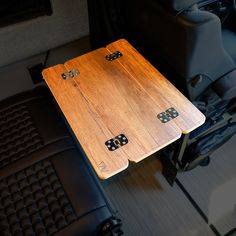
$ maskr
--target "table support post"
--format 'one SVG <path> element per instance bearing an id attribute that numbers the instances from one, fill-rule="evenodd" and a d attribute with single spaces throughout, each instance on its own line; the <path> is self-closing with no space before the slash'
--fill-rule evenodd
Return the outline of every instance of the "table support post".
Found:
<path id="1" fill-rule="evenodd" d="M 163 175 L 171 186 L 174 184 L 178 171 L 184 170 L 184 168 L 185 164 L 182 161 L 185 150 L 188 142 L 189 136 L 189 134 L 183 134 L 180 139 L 180 140 L 177 141 L 177 146 L 176 146 L 173 154 L 168 156 L 165 156 L 162 158 L 161 159 L 163 167 L 162 172 Z"/>
<path id="2" fill-rule="evenodd" d="M 178 169 L 183 169 L 185 165 L 182 160 L 183 158 L 184 153 L 186 149 L 190 134 L 189 133 L 187 134 L 182 134 L 182 135 L 179 141 L 177 141 L 178 143 L 173 155 L 172 160 L 173 161 L 175 166 L 179 165 L 178 166 Z"/>
<path id="3" fill-rule="evenodd" d="M 174 183 L 177 175 L 178 170 L 174 165 L 170 159 L 165 156 L 161 158 L 162 166 L 162 174 L 170 185 L 173 186 Z"/>

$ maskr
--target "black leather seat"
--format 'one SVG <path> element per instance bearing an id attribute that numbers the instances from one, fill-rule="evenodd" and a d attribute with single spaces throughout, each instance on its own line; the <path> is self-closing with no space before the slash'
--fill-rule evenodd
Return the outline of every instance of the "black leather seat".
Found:
<path id="1" fill-rule="evenodd" d="M 111 41 L 121 37 L 125 37 L 135 45 L 149 59 L 183 92 L 193 101 L 197 99 L 216 81 L 226 74 L 235 69 L 235 62 L 228 52 L 232 52 L 236 48 L 232 46 L 236 39 L 235 34 L 231 31 L 226 31 L 222 34 L 222 25 L 219 17 L 211 12 L 206 10 L 202 9 L 204 3 L 213 2 L 205 0 L 151 0 L 143 1 L 139 0 L 121 1 L 111 1 L 101 0 L 99 3 L 93 0 L 89 0 L 90 22 L 90 27 L 92 46 L 97 47 L 103 46 Z M 223 45 L 224 36 L 226 36 L 225 41 L 226 47 Z M 103 19 L 99 20 L 98 16 Z"/>
<path id="2" fill-rule="evenodd" d="M 0 236 L 30 235 L 45 236 L 51 235 L 68 236 L 104 235 L 109 232 L 111 236 L 113 232 L 120 236 L 120 222 L 115 219 L 115 215 L 97 179 L 90 168 L 87 164 L 82 154 L 75 145 L 62 120 L 45 89 L 40 89 L 15 96 L 0 103 Z"/>
<path id="3" fill-rule="evenodd" d="M 223 43 L 224 47 L 228 53 L 234 61 L 236 64 L 236 33 L 228 29 L 223 29 L 222 31 L 222 35 Z"/>
<path id="4" fill-rule="evenodd" d="M 143 47 L 146 54 L 152 58 L 159 66 L 163 67 L 163 71 L 168 74 L 168 78 L 193 101 L 203 94 L 213 83 L 226 74 L 235 69 L 235 63 L 226 49 L 223 44 L 222 28 L 220 20 L 218 16 L 208 11 L 199 9 L 198 3 L 207 1 L 197 0 L 186 1 L 180 0 L 168 0 L 164 1 L 160 0 L 149 0 L 145 1 L 129 1 L 124 10 L 126 22 L 130 37 L 136 39 L 137 43 Z"/>

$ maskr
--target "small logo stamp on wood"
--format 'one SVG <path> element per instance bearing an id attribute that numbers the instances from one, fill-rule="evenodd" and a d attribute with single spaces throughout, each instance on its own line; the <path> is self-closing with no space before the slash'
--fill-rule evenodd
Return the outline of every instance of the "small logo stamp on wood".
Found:
<path id="1" fill-rule="evenodd" d="M 103 161 L 99 163 L 98 167 L 101 172 L 107 172 L 108 171 L 107 166 L 105 163 L 105 161 L 104 163 Z"/>

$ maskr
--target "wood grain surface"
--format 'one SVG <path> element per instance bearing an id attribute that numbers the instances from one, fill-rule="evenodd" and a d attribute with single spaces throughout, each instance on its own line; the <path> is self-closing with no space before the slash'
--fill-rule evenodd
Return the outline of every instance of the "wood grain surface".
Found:
<path id="1" fill-rule="evenodd" d="M 180 130 L 185 134 L 189 133 L 198 127 L 205 122 L 205 117 L 184 95 L 177 89 L 140 54 L 125 40 L 122 39 L 107 46 L 107 48 L 110 52 L 120 50 L 125 56 L 120 58 L 119 61 L 128 73 L 132 75 L 134 80 L 136 80 L 155 102 L 159 104 L 162 108 L 162 110 L 166 110 L 170 107 L 174 107 L 181 115 L 172 121 L 180 128 Z"/>
<path id="2" fill-rule="evenodd" d="M 138 162 L 143 159 L 178 139 L 182 133 L 187 133 L 199 126 L 204 122 L 205 118 L 192 104 L 149 63 L 125 40 L 120 40 L 105 48 L 101 48 L 71 60 L 62 65 L 58 65 L 47 69 L 43 71 L 43 76 L 82 147 L 99 177 L 105 179 L 127 168 L 128 164 L 128 160 Z M 129 141 L 127 144 L 113 151 L 109 151 L 104 143 L 120 134 L 125 134 Z M 162 123 L 157 119 L 157 115 L 173 106 L 179 113 L 179 117 L 172 120 L 167 123 Z M 77 77 L 66 80 L 62 79 L 61 74 L 72 70 L 77 68 L 81 74 Z M 124 55 L 122 57 L 113 61 L 106 61 L 105 56 L 118 50 Z"/>

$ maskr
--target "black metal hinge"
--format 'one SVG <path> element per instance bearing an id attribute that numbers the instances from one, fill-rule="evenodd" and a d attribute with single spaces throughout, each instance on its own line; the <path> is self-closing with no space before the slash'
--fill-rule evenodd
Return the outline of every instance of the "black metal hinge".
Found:
<path id="1" fill-rule="evenodd" d="M 73 78 L 79 75 L 80 73 L 78 69 L 72 69 L 71 71 L 67 72 L 65 72 L 61 74 L 62 78 L 66 80 L 70 78 Z"/>
<path id="2" fill-rule="evenodd" d="M 166 123 L 175 118 L 179 116 L 179 114 L 174 108 L 170 108 L 168 109 L 164 112 L 159 113 L 157 116 L 157 117 L 162 123 Z"/>
<path id="3" fill-rule="evenodd" d="M 116 59 L 121 57 L 122 56 L 123 56 L 121 52 L 119 51 L 117 51 L 111 54 L 107 55 L 106 56 L 105 58 L 107 59 L 105 60 L 112 61 Z"/>
<path id="4" fill-rule="evenodd" d="M 126 145 L 128 142 L 128 138 L 123 134 L 121 134 L 117 136 L 116 137 L 109 140 L 105 142 L 105 144 L 107 147 L 109 151 L 114 151 L 120 147 Z"/>

